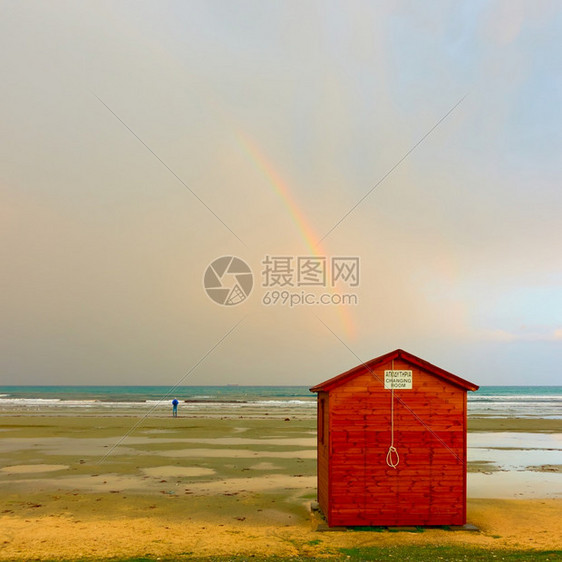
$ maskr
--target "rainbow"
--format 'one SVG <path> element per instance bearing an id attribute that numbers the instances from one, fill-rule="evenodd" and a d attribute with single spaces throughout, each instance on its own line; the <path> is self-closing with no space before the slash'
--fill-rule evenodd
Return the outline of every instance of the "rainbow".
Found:
<path id="1" fill-rule="evenodd" d="M 317 240 L 318 239 L 310 225 L 307 222 L 304 215 L 295 201 L 286 183 L 265 156 L 256 144 L 246 135 L 239 132 L 238 139 L 244 152 L 251 162 L 260 170 L 286 207 L 292 219 L 303 238 L 312 255 L 317 257 L 323 255 L 322 250 Z"/>
<path id="2" fill-rule="evenodd" d="M 304 214 L 297 204 L 287 184 L 276 170 L 257 145 L 245 134 L 239 131 L 237 135 L 240 147 L 251 162 L 263 175 L 282 201 L 311 253 L 311 256 L 318 257 L 322 257 L 326 255 L 321 246 L 312 228 L 306 219 Z M 345 306 L 337 306 L 340 318 L 345 331 L 348 336 L 353 336 L 355 332 L 354 325 L 349 307 Z"/>

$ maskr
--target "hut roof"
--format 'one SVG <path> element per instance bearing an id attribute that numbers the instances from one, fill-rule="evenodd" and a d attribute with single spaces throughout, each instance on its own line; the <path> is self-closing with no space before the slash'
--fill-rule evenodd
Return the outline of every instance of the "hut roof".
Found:
<path id="1" fill-rule="evenodd" d="M 440 368 L 401 349 L 396 350 L 388 353 L 361 364 L 341 374 L 310 388 L 311 392 L 318 392 L 322 391 L 327 392 L 366 372 L 370 372 L 381 364 L 397 359 L 401 359 L 431 374 L 465 390 L 476 391 L 479 386 Z"/>

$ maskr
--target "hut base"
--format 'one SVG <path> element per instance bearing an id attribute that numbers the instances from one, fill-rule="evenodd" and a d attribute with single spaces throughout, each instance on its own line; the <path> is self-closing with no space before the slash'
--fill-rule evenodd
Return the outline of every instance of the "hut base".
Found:
<path id="1" fill-rule="evenodd" d="M 463 525 L 430 525 L 408 526 L 395 526 L 391 525 L 385 526 L 374 526 L 370 527 L 366 526 L 329 526 L 326 518 L 322 511 L 317 501 L 310 504 L 311 515 L 315 524 L 315 532 L 334 532 L 355 531 L 360 530 L 370 532 L 379 532 L 383 531 L 392 532 L 420 532 L 420 529 L 437 529 L 449 531 L 476 532 L 480 532 L 480 528 L 471 523 L 467 523 Z"/>

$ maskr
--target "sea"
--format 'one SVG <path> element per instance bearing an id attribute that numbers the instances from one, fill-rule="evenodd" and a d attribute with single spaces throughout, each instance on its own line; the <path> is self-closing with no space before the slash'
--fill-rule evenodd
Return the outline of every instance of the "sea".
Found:
<path id="1" fill-rule="evenodd" d="M 268 411 L 291 408 L 313 413 L 317 397 L 309 391 L 308 386 L 249 386 L 227 385 L 223 386 L 178 386 L 174 387 L 154 386 L 0 386 L 0 412 L 50 410 L 59 412 L 78 409 L 85 410 L 105 410 L 108 414 L 111 409 L 139 411 L 166 409 L 170 407 L 171 400 L 178 399 L 182 409 L 195 408 L 199 411 L 209 408 L 215 411 L 225 408 L 261 408 Z M 476 417 L 484 416 L 496 418 L 511 417 L 551 419 L 562 419 L 562 386 L 484 386 L 475 392 L 468 392 L 468 415 Z"/>

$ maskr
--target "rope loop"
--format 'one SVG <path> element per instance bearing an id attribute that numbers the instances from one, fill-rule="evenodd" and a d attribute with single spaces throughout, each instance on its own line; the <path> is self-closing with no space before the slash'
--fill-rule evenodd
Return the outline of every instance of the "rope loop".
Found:
<path id="1" fill-rule="evenodd" d="M 393 446 L 391 445 L 388 450 L 386 458 L 387 465 L 392 468 L 396 469 L 400 461 L 399 456 L 397 449 Z"/>

